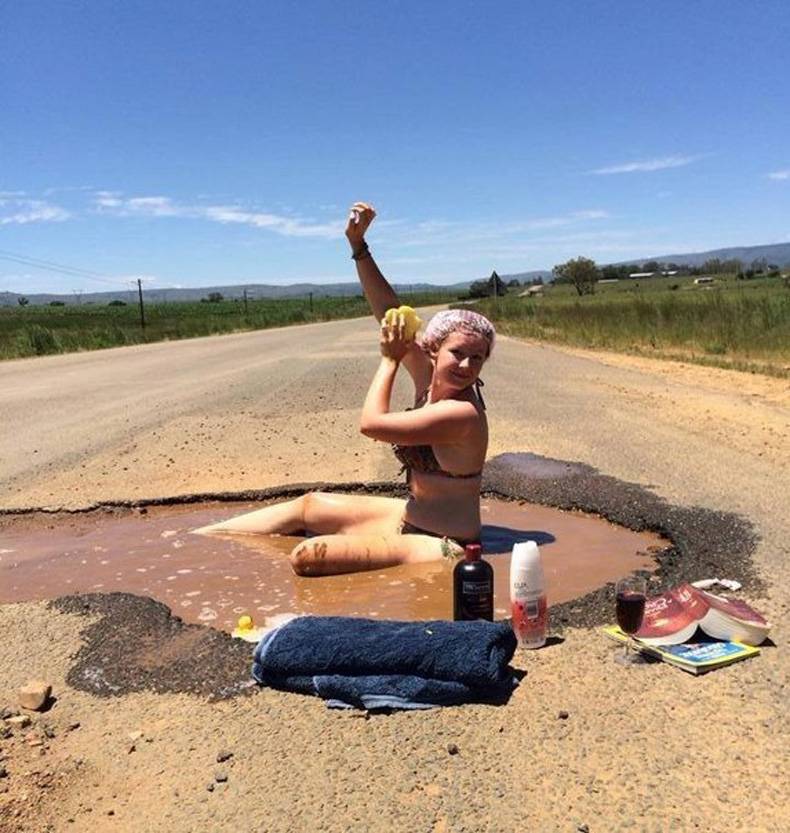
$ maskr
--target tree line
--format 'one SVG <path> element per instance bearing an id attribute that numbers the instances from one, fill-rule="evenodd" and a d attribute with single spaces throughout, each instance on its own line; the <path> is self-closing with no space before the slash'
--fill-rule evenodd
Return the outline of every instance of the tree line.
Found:
<path id="1" fill-rule="evenodd" d="M 651 275 L 672 273 L 683 276 L 735 274 L 738 279 L 748 279 L 756 277 L 778 277 L 781 273 L 778 265 L 770 263 L 765 257 L 755 259 L 747 265 L 738 259 L 709 258 L 698 266 L 668 262 L 664 263 L 654 260 L 638 263 L 598 266 L 595 261 L 584 257 L 579 257 L 553 267 L 554 283 L 573 285 L 579 295 L 594 294 L 596 283 L 600 280 L 627 280 L 638 274 Z"/>

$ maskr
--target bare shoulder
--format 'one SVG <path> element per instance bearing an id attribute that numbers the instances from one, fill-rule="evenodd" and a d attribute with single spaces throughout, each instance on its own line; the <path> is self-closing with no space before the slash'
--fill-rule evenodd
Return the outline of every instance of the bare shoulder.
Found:
<path id="1" fill-rule="evenodd" d="M 481 415 L 474 403 L 467 400 L 446 399 L 435 402 L 429 403 L 424 410 L 428 411 L 436 418 L 461 426 L 470 431 L 481 422 Z"/>

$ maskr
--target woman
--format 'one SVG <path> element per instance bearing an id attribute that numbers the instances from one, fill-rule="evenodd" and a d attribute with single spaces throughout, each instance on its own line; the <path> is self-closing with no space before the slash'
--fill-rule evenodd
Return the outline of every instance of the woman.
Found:
<path id="1" fill-rule="evenodd" d="M 375 318 L 381 322 L 381 359 L 362 408 L 360 430 L 366 437 L 393 444 L 393 449 L 408 475 L 409 499 L 316 492 L 259 510 L 196 531 L 202 533 L 294 534 L 305 531 L 314 535 L 298 545 L 291 553 L 290 561 L 296 574 L 315 576 L 383 568 L 397 564 L 423 562 L 461 555 L 465 543 L 479 540 L 481 525 L 479 504 L 481 475 L 488 444 L 488 429 L 483 401 L 479 391 L 479 374 L 494 345 L 494 328 L 485 317 L 467 310 L 447 310 L 435 315 L 420 342 L 405 340 L 403 317 L 391 326 L 382 319 L 387 309 L 400 306 L 397 296 L 379 270 L 363 237 L 376 215 L 372 206 L 362 202 L 353 204 L 346 232 L 362 286 Z M 395 377 L 401 364 L 407 369 L 415 384 L 415 407 L 404 412 L 390 412 L 390 400 Z"/>

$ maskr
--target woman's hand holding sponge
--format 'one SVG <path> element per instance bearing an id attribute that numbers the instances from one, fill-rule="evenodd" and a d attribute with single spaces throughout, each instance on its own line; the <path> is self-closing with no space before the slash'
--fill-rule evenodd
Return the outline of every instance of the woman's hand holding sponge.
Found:
<path id="1" fill-rule="evenodd" d="M 404 329 L 403 336 L 406 341 L 411 341 L 415 339 L 416 334 L 422 325 L 422 321 L 417 315 L 414 309 L 407 305 L 403 305 L 397 308 L 391 308 L 386 311 L 383 320 L 390 327 L 396 327 L 400 322 L 400 318 L 402 315 Z"/>

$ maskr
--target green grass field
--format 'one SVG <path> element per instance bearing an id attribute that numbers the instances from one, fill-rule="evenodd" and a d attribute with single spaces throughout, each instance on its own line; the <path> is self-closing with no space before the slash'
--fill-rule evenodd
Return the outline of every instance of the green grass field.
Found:
<path id="1" fill-rule="evenodd" d="M 145 304 L 146 328 L 141 327 L 139 309 L 135 303 L 124 306 L 91 305 L 0 307 L 0 359 L 7 359 L 104 348 L 300 324 L 369 315 L 369 308 L 364 298 L 360 296 L 322 298 L 306 298 L 248 301 L 246 314 L 243 301 L 228 300 L 212 303 L 167 303 Z M 453 302 L 458 295 L 437 291 L 403 296 L 403 301 L 415 306 Z"/>
<path id="2" fill-rule="evenodd" d="M 594 295 L 579 297 L 570 285 L 547 286 L 542 297 L 518 298 L 518 288 L 502 298 L 480 300 L 472 306 L 493 319 L 502 333 L 544 341 L 676 359 L 790 377 L 790 289 L 780 277 L 738 281 L 732 276 L 720 276 L 710 287 L 695 286 L 691 277 L 666 277 L 598 284 Z M 177 339 L 362 316 L 370 312 L 362 295 L 316 299 L 250 300 L 246 312 L 242 301 L 228 300 L 215 303 L 146 303 L 146 329 L 141 329 L 138 306 L 93 305 L 0 307 L 0 360 Z M 457 294 L 439 291 L 402 296 L 412 306 L 458 302 Z"/>
<path id="3" fill-rule="evenodd" d="M 763 278 L 740 282 L 733 276 L 721 276 L 709 287 L 695 286 L 691 277 L 663 277 L 637 281 L 628 280 L 596 285 L 596 294 L 582 297 L 569 285 L 547 287 L 541 297 L 523 298 L 510 294 L 496 300 L 490 299 L 477 303 L 472 307 L 489 316 L 504 334 L 564 344 L 692 361 L 699 363 L 765 373 L 782 377 L 790 376 L 790 289 L 781 278 Z"/>

